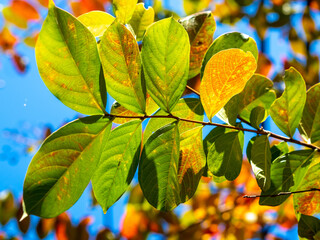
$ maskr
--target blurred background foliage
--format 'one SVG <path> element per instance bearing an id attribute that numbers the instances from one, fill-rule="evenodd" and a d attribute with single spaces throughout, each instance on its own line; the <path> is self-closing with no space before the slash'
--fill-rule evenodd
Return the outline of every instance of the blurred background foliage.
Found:
<path id="1" fill-rule="evenodd" d="M 30 230 L 41 239 L 50 239 L 55 238 L 60 240 L 71 239 L 156 239 L 297 239 L 296 221 L 291 198 L 282 205 L 275 208 L 259 206 L 258 199 L 246 199 L 241 197 L 245 194 L 255 194 L 261 192 L 252 175 L 248 162 L 244 161 L 240 176 L 233 182 L 214 183 L 212 179 L 203 177 L 195 196 L 189 201 L 173 212 L 165 213 L 154 210 L 145 200 L 139 186 L 133 186 L 129 191 L 129 201 L 126 207 L 126 211 L 118 224 L 120 231 L 115 232 L 103 227 L 99 232 L 89 233 L 88 228 L 94 221 L 92 216 L 85 217 L 75 225 L 71 221 L 67 212 L 53 219 L 26 218 L 23 222 L 17 221 L 22 213 L 21 199 L 8 191 L 0 192 L 0 239 L 23 239 Z M 238 30 L 237 26 L 241 23 L 242 28 L 250 28 L 258 44 L 260 52 L 257 72 L 272 79 L 279 95 L 283 91 L 282 72 L 292 66 L 302 73 L 308 88 L 319 82 L 319 61 L 320 15 L 320 0 L 297 1 L 279 0 L 216 0 L 186 0 L 182 1 L 138 0 L 154 8 L 157 19 L 173 16 L 177 19 L 204 10 L 211 10 L 218 24 L 217 28 Z M 0 52 L 11 60 L 18 73 L 25 74 L 28 70 L 28 58 L 19 46 L 34 47 L 39 32 L 47 11 L 48 0 L 9 0 L 0 5 L 2 24 L 0 31 Z M 0 156 L 1 160 L 7 160 L 12 164 L 17 164 L 20 155 L 32 155 L 43 139 L 54 130 L 49 126 L 36 127 L 24 126 L 17 130 L 10 129 L 0 134 L 13 144 L 4 147 Z M 93 10 L 112 12 L 111 0 L 55 0 L 56 4 L 63 2 L 66 10 L 77 16 Z M 285 55 L 272 51 L 279 43 L 270 37 L 275 31 L 280 38 L 289 47 Z M 16 235 L 7 235 L 5 226 L 11 221 L 16 221 Z M 199 88 L 200 79 L 198 75 L 188 82 L 195 90 Z M 97 204 L 92 196 L 92 207 Z M 177 4 L 183 5 L 176 8 Z"/>

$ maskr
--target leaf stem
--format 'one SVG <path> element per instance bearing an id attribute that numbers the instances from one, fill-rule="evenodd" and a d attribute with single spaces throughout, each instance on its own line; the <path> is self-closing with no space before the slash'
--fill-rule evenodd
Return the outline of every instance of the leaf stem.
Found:
<path id="1" fill-rule="evenodd" d="M 320 189 L 316 188 L 310 188 L 312 189 L 304 190 L 289 192 L 279 192 L 278 194 L 264 195 L 244 195 L 243 198 L 255 198 L 272 197 L 276 197 L 281 196 L 294 194 L 301 193 L 317 191 L 320 191 Z"/>

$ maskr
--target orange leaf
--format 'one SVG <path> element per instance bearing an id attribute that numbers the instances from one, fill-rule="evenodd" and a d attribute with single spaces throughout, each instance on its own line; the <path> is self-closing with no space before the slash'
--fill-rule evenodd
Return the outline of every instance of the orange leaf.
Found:
<path id="1" fill-rule="evenodd" d="M 76 17 L 88 12 L 95 10 L 105 11 L 104 6 L 101 0 L 81 0 L 79 1 L 72 1 L 70 4 L 71 7 L 73 12 Z"/>
<path id="2" fill-rule="evenodd" d="M 36 9 L 31 5 L 27 2 L 22 0 L 13 0 L 11 7 L 12 11 L 21 17 L 27 20 L 36 20 L 40 19 L 40 16 Z"/>
<path id="3" fill-rule="evenodd" d="M 38 0 L 39 3 L 44 7 L 48 7 L 49 0 Z"/>
<path id="4" fill-rule="evenodd" d="M 207 64 L 204 73 L 203 79 L 200 88 L 200 95 L 203 106 L 207 115 L 210 120 L 230 99 L 232 97 L 242 91 L 248 81 L 254 73 L 256 69 L 256 61 L 252 53 L 237 49 L 228 49 L 219 52 L 212 57 Z"/>
<path id="5" fill-rule="evenodd" d="M 17 41 L 17 38 L 12 34 L 8 28 L 4 27 L 0 33 L 0 49 L 1 47 L 3 51 L 12 50 Z"/>

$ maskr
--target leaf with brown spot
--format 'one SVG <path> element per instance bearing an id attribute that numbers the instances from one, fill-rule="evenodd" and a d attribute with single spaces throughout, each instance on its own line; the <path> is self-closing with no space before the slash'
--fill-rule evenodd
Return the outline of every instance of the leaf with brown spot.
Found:
<path id="1" fill-rule="evenodd" d="M 293 198 L 294 208 L 297 214 L 302 214 L 309 215 L 320 214 L 320 191 L 310 191 L 312 192 L 300 193 L 294 194 Z M 313 158 L 308 170 L 304 176 L 304 177 L 300 183 L 296 188 L 298 190 L 306 190 L 314 188 L 318 189 L 320 185 L 319 173 L 320 169 L 320 153 L 316 152 Z"/>
<path id="2" fill-rule="evenodd" d="M 229 49 L 218 52 L 210 59 L 206 66 L 200 88 L 200 96 L 202 104 L 209 119 L 211 120 L 214 115 L 230 100 L 230 98 L 239 93 L 243 90 L 247 82 L 255 72 L 256 66 L 256 61 L 251 52 L 245 52 L 239 49 Z"/>
<path id="3" fill-rule="evenodd" d="M 104 118 L 100 116 L 91 116 L 74 121 L 66 125 L 55 132 L 46 139 L 39 150 L 33 158 L 28 168 L 24 184 L 23 192 L 25 208 L 26 213 L 48 218 L 56 216 L 70 208 L 78 199 L 88 184 L 96 168 L 101 156 L 102 147 L 106 142 L 108 138 L 112 123 L 108 118 Z"/>
<path id="4" fill-rule="evenodd" d="M 216 24 L 212 14 L 209 10 L 208 12 L 203 12 L 194 14 L 186 17 L 179 20 L 179 23 L 185 28 L 188 33 L 191 47 L 190 50 L 190 57 L 189 74 L 188 78 L 190 79 L 199 74 L 203 59 L 205 55 L 207 50 L 213 41 L 213 35 L 216 28 Z"/>
<path id="5" fill-rule="evenodd" d="M 137 113 L 144 114 L 146 107 L 145 87 L 141 75 L 141 62 L 139 48 L 137 43 L 134 37 L 128 29 L 123 25 L 115 21 L 105 32 L 101 40 L 100 47 L 100 55 L 108 92 L 112 97 L 127 109 Z"/>
<path id="6" fill-rule="evenodd" d="M 106 90 L 104 84 L 104 80 L 101 76 L 101 65 L 98 52 L 96 40 L 92 34 L 83 24 L 70 14 L 54 6 L 52 0 L 50 2 L 48 15 L 43 25 L 36 44 L 35 51 L 37 64 L 41 78 L 52 93 L 63 103 L 69 107 L 83 114 L 92 115 L 105 113 L 105 102 Z"/>
<path id="7" fill-rule="evenodd" d="M 200 180 L 206 164 L 206 159 L 203 147 L 202 138 L 202 126 L 183 132 L 180 136 L 180 156 L 178 170 L 178 179 L 180 187 L 180 197 L 182 203 L 190 199 L 194 194 L 197 189 Z"/>

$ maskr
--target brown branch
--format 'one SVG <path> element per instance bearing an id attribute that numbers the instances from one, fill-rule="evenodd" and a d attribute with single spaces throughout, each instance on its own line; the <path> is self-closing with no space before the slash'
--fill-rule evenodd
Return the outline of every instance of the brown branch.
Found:
<path id="1" fill-rule="evenodd" d="M 143 120 L 151 118 L 169 118 L 174 119 L 178 121 L 182 121 L 187 122 L 199 124 L 205 126 L 213 126 L 227 128 L 240 131 L 256 133 L 256 134 L 267 135 L 274 138 L 288 142 L 294 143 L 300 145 L 316 150 L 320 152 L 320 147 L 293 139 L 285 137 L 282 136 L 263 129 L 250 129 L 239 127 L 228 125 L 209 122 L 205 122 L 188 119 L 182 118 L 176 117 L 178 116 L 168 115 L 155 115 L 133 116 L 125 116 L 109 114 L 106 114 L 105 117 L 125 118 L 134 119 L 139 119 Z"/>
<path id="2" fill-rule="evenodd" d="M 309 192 L 316 191 L 320 191 L 320 189 L 316 188 L 310 188 L 312 189 L 298 191 L 288 192 L 279 192 L 278 194 L 262 195 L 244 195 L 243 198 L 256 198 L 271 197 L 275 197 L 289 195 L 293 194 Z"/>
<path id="3" fill-rule="evenodd" d="M 187 84 L 186 88 L 197 95 L 200 96 L 200 93 L 199 92 L 188 85 Z"/>

